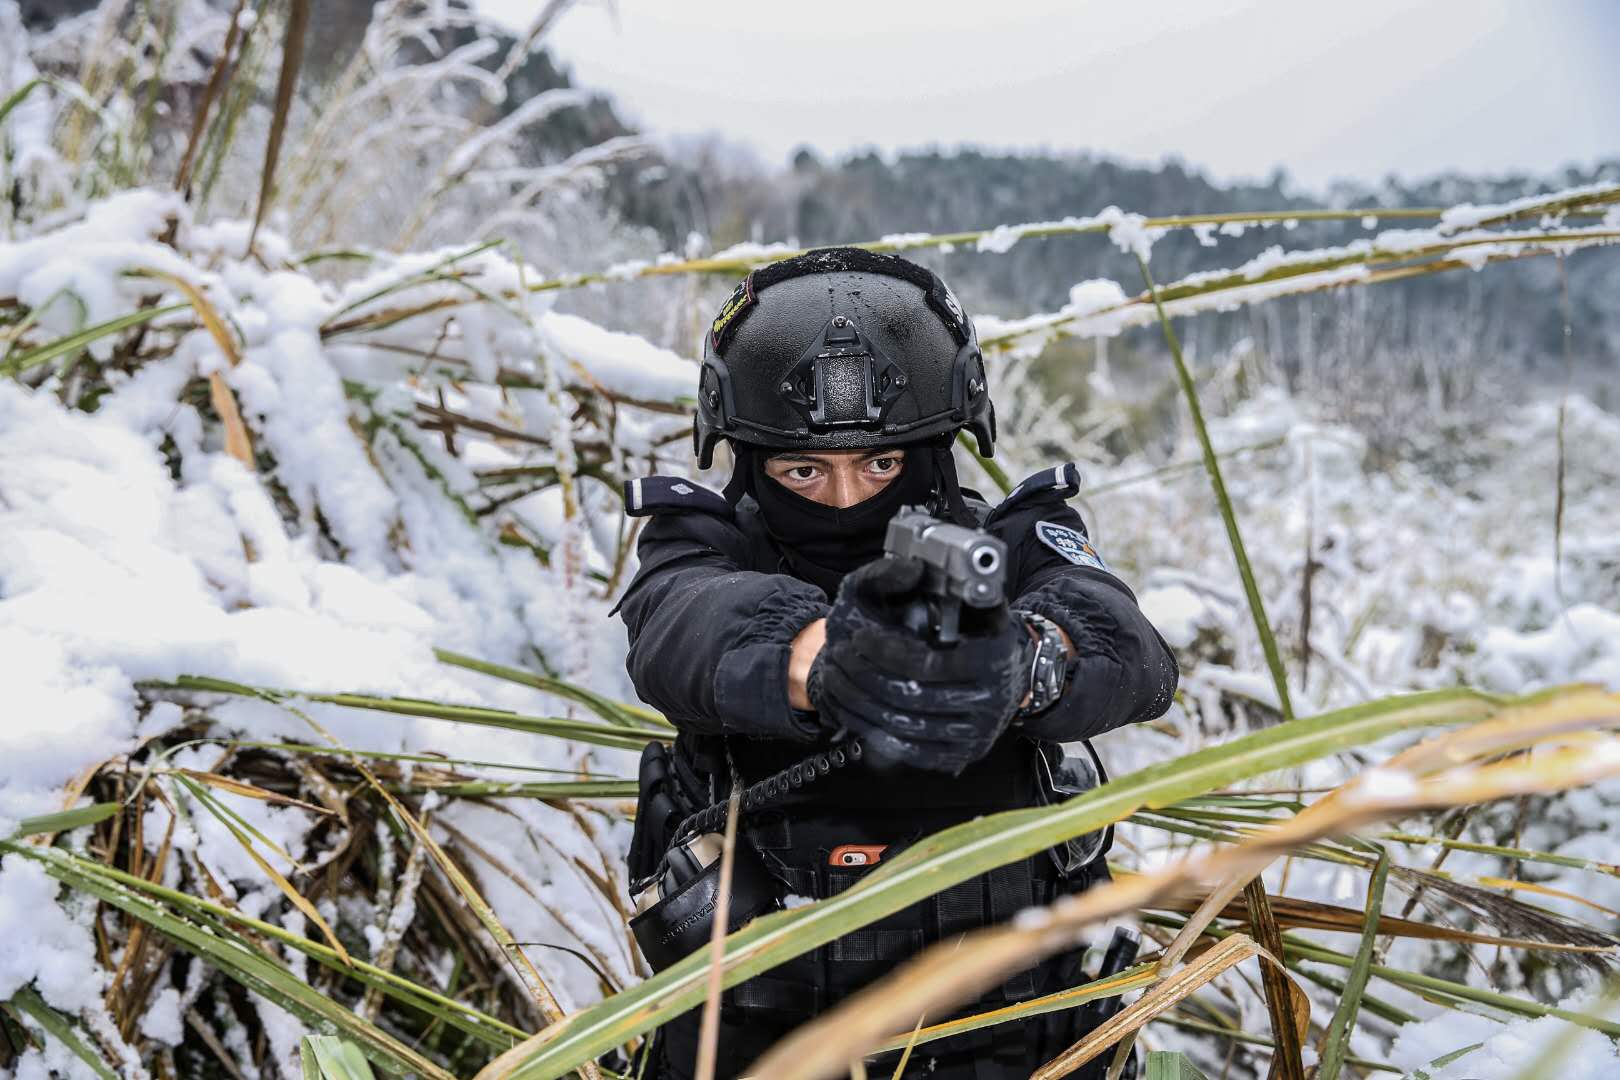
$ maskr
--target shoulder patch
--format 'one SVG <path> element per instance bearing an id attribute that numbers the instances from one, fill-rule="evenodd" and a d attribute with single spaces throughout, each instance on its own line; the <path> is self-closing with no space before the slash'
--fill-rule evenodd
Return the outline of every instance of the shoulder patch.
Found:
<path id="1" fill-rule="evenodd" d="M 624 482 L 625 514 L 635 517 L 647 516 L 659 511 L 694 511 L 730 517 L 733 511 L 730 503 L 719 493 L 684 478 L 654 475 Z"/>
<path id="2" fill-rule="evenodd" d="M 1072 563 L 1110 572 L 1109 568 L 1084 533 L 1070 527 L 1043 520 L 1038 522 L 1035 527 L 1037 538 L 1044 544 Z"/>

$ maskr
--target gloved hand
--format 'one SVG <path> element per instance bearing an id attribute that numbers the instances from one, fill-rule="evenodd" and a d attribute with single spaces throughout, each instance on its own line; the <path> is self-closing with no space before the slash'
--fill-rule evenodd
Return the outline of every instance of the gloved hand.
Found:
<path id="1" fill-rule="evenodd" d="M 845 576 L 826 623 L 827 641 L 811 671 L 807 690 L 824 723 L 843 725 L 860 738 L 874 759 L 955 774 L 987 753 L 1005 729 L 1027 692 L 1034 645 L 1022 621 L 1010 617 L 1005 605 L 990 609 L 963 608 L 960 641 L 948 646 L 937 646 L 906 626 L 906 611 L 917 603 L 924 567 L 918 560 L 886 556 Z"/>

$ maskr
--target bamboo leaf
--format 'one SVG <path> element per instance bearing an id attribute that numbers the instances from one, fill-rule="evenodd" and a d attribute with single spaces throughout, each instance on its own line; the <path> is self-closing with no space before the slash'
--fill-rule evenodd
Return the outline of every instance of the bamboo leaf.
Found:
<path id="1" fill-rule="evenodd" d="M 262 170 L 259 195 L 247 248 L 252 251 L 257 233 L 274 198 L 274 180 L 281 147 L 296 88 L 311 7 L 310 0 L 289 0 L 290 7 L 283 45 L 282 60 Z"/>
<path id="2" fill-rule="evenodd" d="M 1117 996 L 1152 985 L 1160 979 L 1153 963 L 1147 962 L 1125 969 L 1117 974 L 1041 997 L 920 1028 L 913 1037 L 897 1037 L 879 1044 L 872 1052 L 879 1053 L 899 1049 L 912 1044 L 919 1045 L 952 1036 L 1076 1007 L 1095 1000 Z"/>
<path id="3" fill-rule="evenodd" d="M 1601 1017 L 1560 1008 L 1411 971 L 1375 964 L 1369 969 L 1373 976 L 1421 995 L 1437 995 L 1441 998 L 1482 1005 L 1518 1016 L 1531 1017 L 1554 1016 L 1613 1037 L 1620 1037 L 1620 1024 Z M 1298 958 L 1348 968 L 1353 966 L 1355 959 L 1332 950 L 1285 936 L 1285 952 Z"/>
<path id="4" fill-rule="evenodd" d="M 400 792 L 435 792 L 446 797 L 563 799 L 570 798 L 635 798 L 639 792 L 639 783 L 633 780 L 549 782 L 460 781 L 438 782 L 419 779 L 413 782 L 395 787 Z"/>
<path id="5" fill-rule="evenodd" d="M 1389 861 L 1387 853 L 1381 851 L 1368 888 L 1364 932 L 1346 986 L 1324 1037 L 1317 1080 L 1337 1080 L 1349 1048 L 1349 1040 L 1367 984 L 1374 955 Z"/>
<path id="6" fill-rule="evenodd" d="M 340 325 L 341 317 L 347 315 L 368 304 L 392 294 L 415 286 L 437 281 L 456 280 L 444 272 L 457 263 L 502 245 L 505 241 L 496 239 L 482 242 L 464 250 L 449 255 L 425 269 L 378 288 L 346 304 L 329 316 L 322 328 L 323 335 L 328 332 L 328 328 Z M 343 255 L 355 258 L 370 258 L 370 256 L 356 253 L 332 253 L 318 256 L 322 258 L 334 258 Z"/>
<path id="7" fill-rule="evenodd" d="M 708 979 L 700 1022 L 700 1034 L 696 1065 L 696 1080 L 714 1080 L 718 1050 L 724 943 L 730 920 L 729 916 L 732 873 L 736 848 L 737 826 L 741 808 L 742 783 L 734 779 L 730 796 L 724 834 L 718 885 L 708 952 L 710 962 Z"/>
<path id="8" fill-rule="evenodd" d="M 1379 921 L 1379 934 L 1390 937 L 1402 937 L 1467 944 L 1480 944 L 1506 948 L 1591 953 L 1609 952 L 1614 946 L 1545 941 L 1521 937 L 1506 937 L 1429 924 L 1409 919 L 1386 916 Z M 1274 895 L 1267 898 L 1279 925 L 1288 928 L 1362 934 L 1365 928 L 1365 912 L 1291 897 Z M 1179 899 L 1165 901 L 1155 905 L 1155 910 L 1184 912 L 1196 910 L 1192 901 Z M 1217 913 L 1217 918 L 1243 919 L 1243 912 L 1236 903 L 1230 903 Z"/>

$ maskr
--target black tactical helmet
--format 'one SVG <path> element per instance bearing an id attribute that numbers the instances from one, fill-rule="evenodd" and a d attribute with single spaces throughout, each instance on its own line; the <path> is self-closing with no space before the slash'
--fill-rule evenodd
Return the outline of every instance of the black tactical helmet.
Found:
<path id="1" fill-rule="evenodd" d="M 850 449 L 914 443 L 968 428 L 984 457 L 993 454 L 995 419 L 974 327 L 941 279 L 928 269 L 899 257 L 848 247 L 820 249 L 751 271 L 722 307 L 705 339 L 694 438 L 700 468 L 710 467 L 715 443 L 721 438 L 774 449 Z"/>

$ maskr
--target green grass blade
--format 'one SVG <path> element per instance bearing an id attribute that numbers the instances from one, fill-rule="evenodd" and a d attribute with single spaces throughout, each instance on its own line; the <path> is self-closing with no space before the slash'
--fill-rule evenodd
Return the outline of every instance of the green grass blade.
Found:
<path id="1" fill-rule="evenodd" d="M 1432 1076 L 1427 1070 L 1431 1068 L 1442 1068 L 1471 1054 L 1482 1047 L 1484 1043 L 1476 1043 L 1449 1052 L 1434 1059 L 1403 1077 L 1402 1080 L 1432 1080 Z"/>
<path id="2" fill-rule="evenodd" d="M 622 782 L 622 778 L 588 773 L 582 775 L 578 769 L 527 765 L 495 761 L 457 758 L 432 754 L 416 754 L 363 749 L 354 749 L 296 743 L 269 742 L 229 739 L 199 739 L 169 747 L 163 752 L 167 755 L 180 747 L 205 743 L 255 749 L 277 750 L 299 755 L 353 757 L 381 760 L 421 763 L 456 769 L 486 768 L 567 776 L 579 781 Z"/>
<path id="3" fill-rule="evenodd" d="M 1443 690 L 1396 697 L 1284 723 L 1124 776 L 1055 807 L 1007 811 L 959 825 L 921 841 L 844 893 L 811 905 L 756 920 L 727 939 L 725 985 L 730 986 L 932 895 L 937 891 L 1124 818 L 1142 807 L 1166 806 L 1271 771 L 1300 764 L 1407 729 L 1482 721 L 1515 700 L 1463 690 Z M 542 1042 L 532 1042 L 504 1056 L 481 1075 L 484 1080 L 510 1076 L 533 1080 L 555 1078 L 701 1002 L 707 973 L 707 956 L 697 953 L 640 984 L 577 1013 L 548 1029 Z"/>
<path id="4" fill-rule="evenodd" d="M 402 698 L 385 698 L 359 694 L 326 694 L 250 686 L 212 677 L 183 675 L 171 681 L 147 681 L 140 684 L 141 689 L 166 689 L 223 693 L 283 703 L 296 699 L 407 716 L 439 719 L 482 726 L 490 726 L 638 751 L 652 738 L 669 738 L 668 733 L 656 733 L 640 727 L 598 724 L 561 718 L 528 716 L 504 710 Z"/>
<path id="5" fill-rule="evenodd" d="M 65 1046 L 101 1080 L 119 1080 L 119 1076 L 109 1067 L 107 1063 L 80 1038 L 69 1021 L 44 1001 L 32 987 L 23 987 L 16 992 L 10 1002 L 14 1008 L 33 1019 L 50 1035 Z"/>
<path id="6" fill-rule="evenodd" d="M 978 465 L 998 488 L 1004 496 L 1010 493 L 1014 485 L 1000 464 L 980 454 L 975 440 L 964 430 L 957 434 L 957 442 L 969 451 Z"/>
<path id="7" fill-rule="evenodd" d="M 343 317 L 368 304 L 399 291 L 430 282 L 448 280 L 443 271 L 459 262 L 502 245 L 505 241 L 497 239 L 482 242 L 462 251 L 452 254 L 423 270 L 381 287 L 345 305 L 330 316 L 326 325 L 336 324 Z M 371 259 L 372 255 L 362 252 L 337 251 L 320 253 L 307 257 L 306 262 L 332 258 Z"/>
<path id="8" fill-rule="evenodd" d="M 1138 256 L 1138 261 L 1144 280 L 1152 296 L 1161 328 L 1172 355 L 1177 376 L 1183 390 L 1202 452 L 1204 464 L 1216 498 L 1278 698 L 1279 706 L 1285 720 L 1292 719 L 1294 714 L 1282 660 L 1246 550 L 1233 507 L 1225 486 L 1218 459 L 1204 419 L 1195 384 L 1146 262 Z"/>
<path id="9" fill-rule="evenodd" d="M 47 83 L 43 77 L 35 77 L 22 85 L 7 97 L 4 102 L 0 102 L 0 125 L 4 124 L 10 113 L 16 108 L 37 88 Z"/>
<path id="10" fill-rule="evenodd" d="M 80 888 L 89 879 L 139 895 L 154 906 L 198 924 L 221 939 L 231 939 L 235 926 L 294 948 L 333 971 L 380 991 L 393 1001 L 452 1026 L 496 1050 L 508 1049 L 528 1033 L 395 973 L 353 957 L 346 964 L 335 949 L 211 901 L 189 895 L 68 852 L 0 841 L 0 851 L 17 853 L 42 863 L 49 874 L 71 887 Z"/>
<path id="11" fill-rule="evenodd" d="M 104 802 L 65 811 L 22 819 L 12 837 L 18 838 L 41 834 L 51 834 L 101 822 L 117 814 L 121 808 L 121 803 Z"/>
<path id="12" fill-rule="evenodd" d="M 0 375 L 16 375 L 62 356 L 77 352 L 96 340 L 148 322 L 161 316 L 189 309 L 187 302 L 139 310 L 78 331 L 23 353 L 12 356 L 0 365 Z"/>
<path id="13" fill-rule="evenodd" d="M 454 1080 L 452 1075 L 376 1026 L 312 987 L 279 962 L 235 934 L 220 935 L 171 913 L 144 897 L 100 876 L 85 874 L 69 884 L 145 922 L 183 948 L 203 958 L 227 976 L 318 1029 L 342 1031 L 366 1049 L 367 1055 L 392 1072 L 413 1072 L 432 1080 Z"/>
<path id="14" fill-rule="evenodd" d="M 300 1055 L 306 1080 L 375 1080 L 374 1074 L 361 1051 L 350 1042 L 333 1036 L 305 1035 L 300 1044 Z"/>
<path id="15" fill-rule="evenodd" d="M 1370 975 L 1389 864 L 1388 854 L 1381 851 L 1368 886 L 1364 931 L 1345 989 L 1329 1025 L 1316 1080 L 1337 1080 L 1345 1061 L 1349 1040 Z"/>
<path id="16" fill-rule="evenodd" d="M 1192 1031 L 1213 1035 L 1226 1040 L 1271 1048 L 1274 1044 L 1270 1038 L 1252 1033 L 1172 1014 L 1165 1014 L 1154 1019 L 1153 1023 L 1162 1023 Z M 1400 1074 L 1401 1069 L 1389 1064 L 1356 1057 L 1347 1057 L 1345 1061 L 1364 1071 L 1377 1071 Z"/>
<path id="17" fill-rule="evenodd" d="M 1442 997 L 1486 1006 L 1519 1016 L 1530 1017 L 1554 1016 L 1580 1026 L 1601 1032 L 1611 1037 L 1620 1037 L 1620 1024 L 1601 1017 L 1560 1008 L 1415 972 L 1374 964 L 1369 969 L 1373 976 L 1415 992 L 1436 994 Z M 1345 967 L 1353 967 L 1354 959 L 1343 954 L 1293 938 L 1286 938 L 1285 950 L 1290 956 Z"/>
<path id="18" fill-rule="evenodd" d="M 446 797 L 563 799 L 572 798 L 635 798 L 639 790 L 638 782 L 633 780 L 580 781 L 564 782 L 512 782 L 481 780 L 442 783 L 432 782 L 416 782 L 398 786 L 395 790 L 412 793 L 433 792 Z"/>
<path id="19" fill-rule="evenodd" d="M 1419 1022 L 1420 1018 L 1364 991 L 1362 998 L 1362 1008 L 1396 1026 Z M 1304 978 L 1329 991 L 1335 999 L 1344 994 L 1346 986 L 1344 982 L 1325 973 L 1293 964 L 1290 968 Z M 1353 1059 L 1345 1058 L 1353 1064 Z"/>
<path id="20" fill-rule="evenodd" d="M 1168 1051 L 1152 1051 L 1146 1057 L 1145 1080 L 1207 1080 L 1204 1074 L 1199 1070 L 1181 1053 Z"/>
<path id="21" fill-rule="evenodd" d="M 961 1034 L 1077 1007 L 1092 1001 L 1121 995 L 1150 985 L 1157 980 L 1152 962 L 1144 962 L 1109 976 L 1054 993 L 983 1013 L 925 1027 L 914 1037 L 909 1034 L 897 1037 L 874 1048 L 873 1053 L 886 1052 L 912 1045 L 920 1045 Z"/>
<path id="22" fill-rule="evenodd" d="M 434 649 L 435 655 L 441 662 L 531 687 L 582 705 L 609 721 L 620 724 L 654 728 L 653 734 L 661 736 L 674 728 L 662 715 L 649 709 L 617 701 L 562 679 L 539 675 L 522 669 L 483 660 L 442 649 Z"/>

